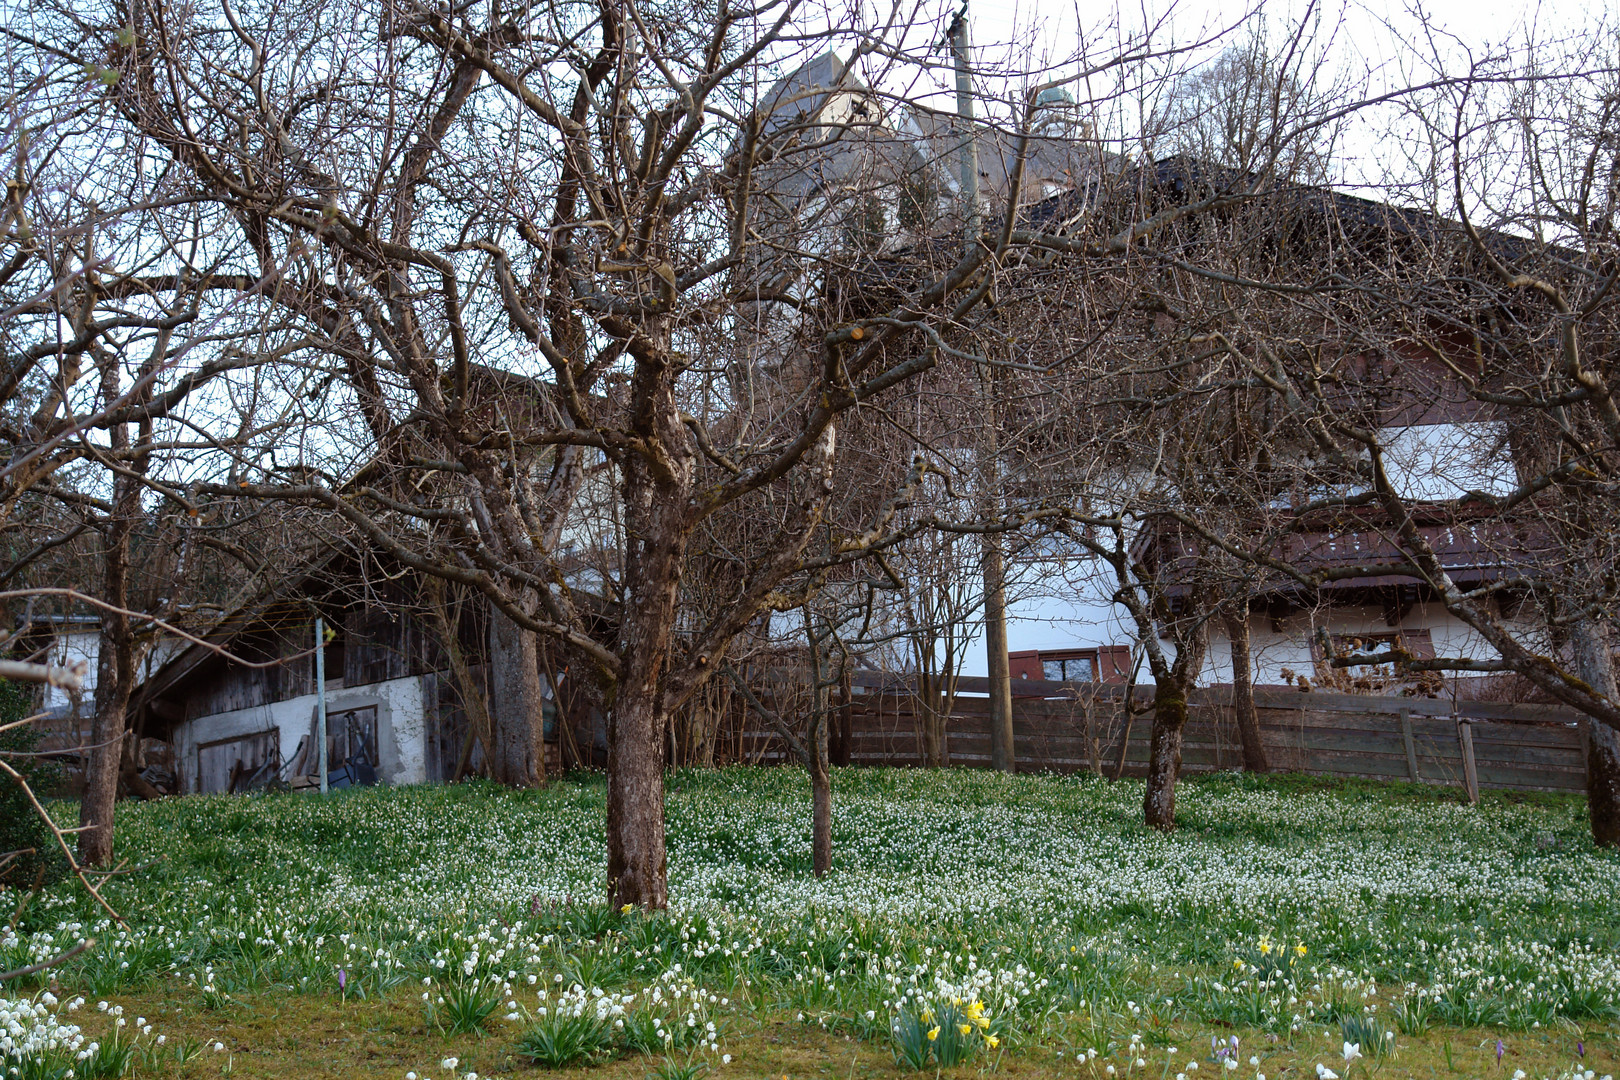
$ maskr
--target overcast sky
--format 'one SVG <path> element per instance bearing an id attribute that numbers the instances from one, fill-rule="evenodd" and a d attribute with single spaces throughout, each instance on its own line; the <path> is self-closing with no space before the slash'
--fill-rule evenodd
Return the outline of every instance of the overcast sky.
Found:
<path id="1" fill-rule="evenodd" d="M 1317 5 L 1326 23 L 1343 22 L 1338 43 L 1347 61 L 1364 59 L 1376 65 L 1398 57 L 1390 27 L 1398 34 L 1412 34 L 1419 23 L 1414 12 L 1420 6 L 1433 26 L 1450 34 L 1469 47 L 1482 50 L 1520 36 L 1527 25 L 1545 34 L 1593 24 L 1604 18 L 1605 4 L 1571 0 L 1552 0 L 1528 4 L 1514 0 L 1422 0 L 1421 4 L 1390 0 L 1344 3 L 1331 1 Z M 1078 23 L 1092 26 L 1111 20 L 1117 10 L 1120 22 L 1137 25 L 1169 15 L 1174 34 L 1183 41 L 1196 39 L 1202 33 L 1236 23 L 1252 10 L 1262 9 L 1266 18 L 1282 22 L 1298 20 L 1309 7 L 1303 0 L 1275 0 L 1262 4 L 1240 0 L 1187 0 L 1174 4 L 1150 0 L 1139 7 L 1087 4 L 1076 5 L 1072 0 L 969 0 L 975 35 L 980 42 L 1003 41 L 1044 42 L 1056 53 L 1072 52 Z"/>

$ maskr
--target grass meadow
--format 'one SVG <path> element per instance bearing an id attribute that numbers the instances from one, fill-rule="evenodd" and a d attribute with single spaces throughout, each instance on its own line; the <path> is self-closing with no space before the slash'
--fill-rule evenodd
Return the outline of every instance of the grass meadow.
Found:
<path id="1" fill-rule="evenodd" d="M 1221 775 L 1184 781 L 1173 836 L 1140 826 L 1141 783 L 964 771 L 841 770 L 835 773 L 834 872 L 819 881 L 810 873 L 809 788 L 800 770 L 735 768 L 671 773 L 667 813 L 671 910 L 653 917 L 604 906 L 604 783 L 583 773 L 528 793 L 481 785 L 174 799 L 120 809 L 119 856 L 138 869 L 105 889 L 128 928 L 111 923 L 68 883 L 39 896 L 0 940 L 0 970 L 20 966 L 93 936 L 96 946 L 51 975 L 9 984 L 0 1003 L 0 1073 L 21 1078 L 373 1076 L 404 1080 L 587 1074 L 607 1078 L 961 1076 L 1188 1078 L 1603 1077 L 1620 1072 L 1620 855 L 1592 847 L 1580 798 L 1489 795 L 1475 808 L 1447 789 Z"/>

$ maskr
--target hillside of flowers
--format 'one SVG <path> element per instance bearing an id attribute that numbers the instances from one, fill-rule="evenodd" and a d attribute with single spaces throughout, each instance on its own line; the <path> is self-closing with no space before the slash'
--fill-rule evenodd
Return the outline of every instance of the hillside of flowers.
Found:
<path id="1" fill-rule="evenodd" d="M 1609 1032 L 1620 1011 L 1620 857 L 1593 849 L 1579 800 L 1491 798 L 1478 807 L 1419 790 L 1323 789 L 1303 782 L 1223 776 L 1184 785 L 1175 835 L 1141 828 L 1139 783 L 971 772 L 840 771 L 835 777 L 834 873 L 819 881 L 810 874 L 807 785 L 798 770 L 730 769 L 672 775 L 668 807 L 671 912 L 654 917 L 604 907 L 604 786 L 588 775 L 526 793 L 479 785 L 170 800 L 123 810 L 119 854 L 139 871 L 110 880 L 105 895 L 129 922 L 121 929 L 65 884 L 35 903 L 0 941 L 0 968 L 19 967 L 93 936 L 98 944 L 58 973 L 78 1005 L 141 988 L 179 986 L 208 1008 L 269 991 L 357 998 L 409 993 L 431 1029 L 497 1032 L 529 1063 L 564 1066 L 632 1052 L 720 1065 L 743 1018 L 764 1011 L 886 1048 L 900 1069 L 930 1069 L 1014 1053 L 1066 1060 L 1083 1075 L 1184 1075 L 1199 1068 L 1263 1076 L 1267 1053 L 1307 1038 L 1324 1047 L 1319 1071 L 1345 1073 L 1438 1026 L 1520 1033 L 1552 1028 Z M 9 986 L 7 1054 L 68 1016 L 41 978 Z M 1209 1044 L 1168 1050 L 1163 1033 L 1193 1023 L 1211 1031 Z M 77 1035 L 57 1036 L 64 1053 L 107 1056 Z M 423 1064 L 420 1077 L 460 1075 L 449 1057 Z"/>

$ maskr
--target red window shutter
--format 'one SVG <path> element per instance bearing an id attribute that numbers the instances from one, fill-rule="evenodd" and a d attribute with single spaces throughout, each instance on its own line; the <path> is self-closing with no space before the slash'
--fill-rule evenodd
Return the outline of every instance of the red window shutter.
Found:
<path id="1" fill-rule="evenodd" d="M 1127 645 L 1102 646 L 1098 650 L 1098 670 L 1099 681 L 1111 684 L 1124 684 L 1128 680 L 1131 669 L 1131 648 Z"/>
<path id="2" fill-rule="evenodd" d="M 1435 652 L 1430 629 L 1418 629 L 1416 630 L 1401 630 L 1400 635 L 1407 650 L 1420 660 L 1435 659 Z"/>
<path id="3" fill-rule="evenodd" d="M 1038 650 L 1026 650 L 1008 652 L 1009 669 L 1011 678 L 1014 682 L 1022 680 L 1039 680 L 1044 679 Z"/>

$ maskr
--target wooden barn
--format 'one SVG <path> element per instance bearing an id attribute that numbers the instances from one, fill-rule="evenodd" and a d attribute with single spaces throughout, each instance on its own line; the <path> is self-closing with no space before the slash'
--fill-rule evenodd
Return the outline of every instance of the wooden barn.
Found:
<path id="1" fill-rule="evenodd" d="M 328 734 L 328 779 L 333 786 L 449 781 L 479 772 L 483 753 L 470 724 L 467 696 L 477 693 L 492 713 L 501 706 L 489 695 L 489 609 L 481 597 L 454 596 L 424 584 L 411 574 L 384 574 L 335 559 L 309 569 L 230 613 L 200 642 L 181 648 L 138 687 L 130 706 L 130 724 L 142 737 L 166 740 L 173 748 L 177 794 L 243 791 L 284 784 L 294 788 L 318 786 L 317 617 L 322 627 L 320 644 Z M 546 738 L 556 740 L 554 710 L 548 705 Z M 542 681 L 548 695 L 556 676 L 542 671 Z"/>

